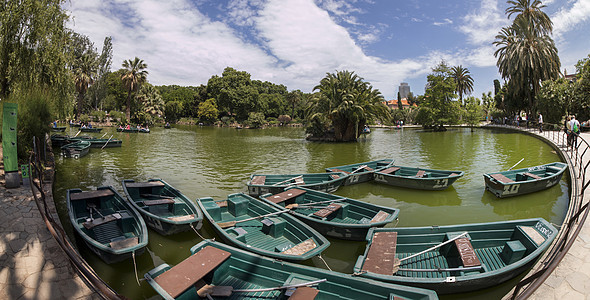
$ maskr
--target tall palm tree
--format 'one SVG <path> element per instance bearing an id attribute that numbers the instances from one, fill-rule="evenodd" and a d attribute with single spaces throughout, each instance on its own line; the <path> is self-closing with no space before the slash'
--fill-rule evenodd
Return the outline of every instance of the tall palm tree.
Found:
<path id="1" fill-rule="evenodd" d="M 456 83 L 456 91 L 458 94 L 461 105 L 463 105 L 463 94 L 470 94 L 473 90 L 473 79 L 470 75 L 469 69 L 463 67 L 460 65 L 458 66 L 454 66 L 451 70 L 451 75 L 454 79 Z"/>
<path id="2" fill-rule="evenodd" d="M 142 86 L 138 96 L 137 96 L 140 101 L 143 105 L 143 111 L 148 114 L 153 115 L 163 115 L 164 105 L 165 105 L 162 97 L 159 92 L 154 86 L 148 84 L 143 86 Z"/>
<path id="3" fill-rule="evenodd" d="M 138 91 L 139 87 L 146 81 L 148 73 L 145 69 L 147 68 L 147 64 L 141 59 L 136 57 L 132 60 L 125 60 L 122 65 L 125 69 L 121 76 L 121 78 L 128 92 L 126 111 L 126 118 L 128 123 L 130 120 L 130 113 L 131 99 L 132 93 Z"/>
<path id="4" fill-rule="evenodd" d="M 340 71 L 335 74 L 328 73 L 314 89 L 318 91 L 311 103 L 309 110 L 310 119 L 318 119 L 329 120 L 334 130 L 335 139 L 338 141 L 352 141 L 357 139 L 358 135 L 368 121 L 378 118 L 383 119 L 389 118 L 389 112 L 387 107 L 382 103 L 383 97 L 380 92 L 362 79 L 353 72 L 345 71 Z"/>
<path id="5" fill-rule="evenodd" d="M 551 34 L 553 28 L 552 26 L 553 24 L 548 15 L 544 13 L 541 9 L 547 6 L 542 4 L 541 0 L 510 0 L 506 2 L 511 5 L 505 11 L 509 19 L 513 14 L 516 14 L 515 20 L 518 19 L 525 19 L 528 24 L 533 27 L 533 30 L 541 35 L 547 34 Z"/>
<path id="6" fill-rule="evenodd" d="M 76 91 L 78 92 L 76 118 L 79 119 L 82 109 L 83 100 L 88 88 L 93 82 L 96 75 L 97 70 L 97 66 L 96 62 L 92 56 L 88 54 L 85 54 L 76 60 L 75 65 L 73 69 L 74 75 L 74 79 Z"/>
<path id="7" fill-rule="evenodd" d="M 541 33 L 535 30 L 535 26 L 529 22 L 526 18 L 516 18 L 510 27 L 504 27 L 496 37 L 494 44 L 499 47 L 494 54 L 498 59 L 497 64 L 499 71 L 503 78 L 509 80 L 509 85 L 515 94 L 527 96 L 529 110 L 533 110 L 533 99 L 539 90 L 541 82 L 545 80 L 557 79 L 560 71 L 560 62 L 557 49 L 552 39 L 549 35 Z"/>

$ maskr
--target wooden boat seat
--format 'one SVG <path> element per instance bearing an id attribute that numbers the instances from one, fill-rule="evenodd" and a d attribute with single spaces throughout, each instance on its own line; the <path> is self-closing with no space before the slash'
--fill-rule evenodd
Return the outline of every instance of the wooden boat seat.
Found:
<path id="1" fill-rule="evenodd" d="M 508 178 L 502 174 L 498 173 L 494 174 L 490 174 L 490 178 L 491 177 L 497 181 L 503 183 L 508 183 L 515 182 L 512 179 Z"/>
<path id="2" fill-rule="evenodd" d="M 541 177 L 537 175 L 527 172 L 526 172 L 522 174 L 529 177 L 530 177 L 534 179 L 541 179 Z"/>
<path id="3" fill-rule="evenodd" d="M 331 204 L 324 208 L 314 213 L 313 212 L 313 216 L 316 216 L 320 218 L 325 218 L 335 212 L 342 207 L 340 204 L 332 203 Z"/>
<path id="4" fill-rule="evenodd" d="M 370 221 L 370 223 L 376 223 L 384 221 L 389 217 L 389 214 L 386 212 L 380 210 Z"/>
<path id="5" fill-rule="evenodd" d="M 159 181 L 152 181 L 148 182 L 127 182 L 126 185 L 128 187 L 133 188 L 137 188 L 156 187 L 163 187 L 165 186 L 164 183 L 163 183 Z"/>
<path id="6" fill-rule="evenodd" d="M 311 287 L 304 286 L 302 287 L 298 287 L 288 299 L 291 300 L 308 300 L 315 299 L 319 292 L 320 291 L 316 289 Z"/>
<path id="7" fill-rule="evenodd" d="M 459 238 L 454 241 L 460 256 L 462 262 L 464 267 L 470 267 L 481 266 L 481 263 L 478 258 L 473 247 L 468 238 Z"/>
<path id="8" fill-rule="evenodd" d="M 292 247 L 281 252 L 282 254 L 293 255 L 302 255 L 316 248 L 318 246 L 312 238 L 310 238 Z"/>
<path id="9" fill-rule="evenodd" d="M 82 223 L 83 226 L 87 229 L 91 229 L 97 226 L 113 221 L 117 220 L 122 218 L 121 214 L 117 213 L 116 213 L 109 215 L 89 221 Z"/>
<path id="10" fill-rule="evenodd" d="M 228 205 L 227 200 L 221 200 L 223 201 L 218 201 L 214 202 L 218 205 L 217 206 L 221 208 L 222 207 L 227 207 Z"/>
<path id="11" fill-rule="evenodd" d="M 264 185 L 266 180 L 266 176 L 262 176 L 258 175 L 260 176 L 254 176 L 251 180 L 251 185 Z"/>
<path id="12" fill-rule="evenodd" d="M 116 250 L 128 248 L 138 244 L 138 237 L 133 237 L 129 238 L 124 238 L 115 240 L 109 243 L 109 244 L 111 248 Z"/>
<path id="13" fill-rule="evenodd" d="M 146 200 L 142 201 L 144 205 L 149 206 L 165 204 L 173 204 L 176 202 L 172 199 L 157 199 L 155 200 Z"/>
<path id="14" fill-rule="evenodd" d="M 401 169 L 398 167 L 391 167 L 389 168 L 388 168 L 379 172 L 379 173 L 388 174 L 393 174 L 397 171 Z"/>
<path id="15" fill-rule="evenodd" d="M 230 257 L 231 253 L 211 246 L 207 246 L 170 269 L 158 276 L 154 279 L 171 297 L 176 298 L 189 288 L 194 285 L 206 275 Z"/>
<path id="16" fill-rule="evenodd" d="M 448 176 L 450 177 L 460 175 L 457 173 L 452 173 Z"/>
<path id="17" fill-rule="evenodd" d="M 340 176 L 336 174 L 331 174 L 330 176 L 333 180 L 337 180 L 336 179 L 340 178 Z"/>
<path id="18" fill-rule="evenodd" d="M 397 242 L 397 232 L 377 232 L 373 235 L 371 244 L 363 265 L 362 271 L 385 275 L 392 275 L 395 265 L 395 258 Z"/>
<path id="19" fill-rule="evenodd" d="M 368 166 L 364 166 L 364 169 L 367 171 L 373 171 L 373 169 Z"/>
<path id="20" fill-rule="evenodd" d="M 293 184 L 297 185 L 300 185 L 305 184 L 304 181 L 303 177 L 298 177 L 294 179 L 295 183 Z"/>
<path id="21" fill-rule="evenodd" d="M 415 176 L 415 177 L 419 178 L 423 178 L 426 173 L 424 170 L 419 170 Z"/>
<path id="22" fill-rule="evenodd" d="M 82 192 L 76 193 L 71 193 L 70 196 L 70 200 L 93 199 L 91 198 L 95 198 L 104 197 L 115 195 L 113 191 L 109 189 L 101 189 L 103 190 L 89 191 Z"/>
<path id="23" fill-rule="evenodd" d="M 286 191 L 276 194 L 267 198 L 269 200 L 274 203 L 278 204 L 297 197 L 307 192 L 304 190 L 293 188 L 295 189 L 290 189 Z"/>
<path id="24" fill-rule="evenodd" d="M 557 173 L 561 171 L 562 169 L 557 167 L 551 166 L 546 166 L 546 171 L 550 171 L 554 173 Z"/>
<path id="25" fill-rule="evenodd" d="M 346 174 L 350 174 L 350 172 L 349 172 L 335 168 L 331 168 L 333 169 L 329 169 L 333 172 L 341 172 Z"/>

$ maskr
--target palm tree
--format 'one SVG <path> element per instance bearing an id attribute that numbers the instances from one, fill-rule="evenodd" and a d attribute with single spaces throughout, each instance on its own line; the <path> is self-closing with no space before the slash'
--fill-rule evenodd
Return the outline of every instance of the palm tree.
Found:
<path id="1" fill-rule="evenodd" d="M 327 120 L 334 129 L 334 138 L 338 141 L 351 141 L 356 140 L 360 132 L 368 122 L 373 119 L 386 119 L 390 118 L 388 108 L 382 103 L 383 97 L 380 92 L 362 79 L 353 72 L 345 71 L 340 71 L 335 74 L 328 73 L 314 89 L 319 91 L 312 100 L 308 115 L 310 116 L 308 120 Z"/>
<path id="2" fill-rule="evenodd" d="M 463 105 L 463 94 L 470 94 L 473 90 L 473 79 L 470 75 L 469 69 L 463 67 L 460 65 L 458 66 L 454 66 L 451 70 L 451 75 L 454 79 L 456 83 L 456 91 L 458 94 L 461 105 Z"/>
<path id="3" fill-rule="evenodd" d="M 525 95 L 528 99 L 528 109 L 533 110 L 533 99 L 539 90 L 541 82 L 545 80 L 557 79 L 560 71 L 560 62 L 557 49 L 552 39 L 549 35 L 541 33 L 535 30 L 535 25 L 529 23 L 526 18 L 516 18 L 510 27 L 504 27 L 496 37 L 494 44 L 499 47 L 494 54 L 498 59 L 497 64 L 500 73 L 504 79 L 509 81 L 508 86 L 512 88 L 512 92 L 516 95 Z"/>
<path id="4" fill-rule="evenodd" d="M 123 83 L 127 89 L 128 93 L 126 111 L 126 117 L 128 123 L 130 120 L 130 113 L 131 99 L 132 93 L 138 91 L 139 87 L 146 81 L 148 72 L 146 71 L 147 65 L 142 59 L 135 57 L 134 60 L 125 60 L 122 65 L 125 69 L 121 76 Z"/>
<path id="5" fill-rule="evenodd" d="M 89 87 L 93 82 L 96 75 L 97 70 L 96 62 L 91 55 L 85 54 L 76 60 L 75 65 L 73 69 L 74 75 L 75 88 L 78 93 L 76 119 L 79 119 L 81 113 L 84 97 Z"/>
<path id="6" fill-rule="evenodd" d="M 148 114 L 153 115 L 163 115 L 164 102 L 162 97 L 159 92 L 153 85 L 147 84 L 142 87 L 137 97 L 143 105 L 143 111 Z"/>
<path id="7" fill-rule="evenodd" d="M 525 19 L 527 23 L 533 26 L 533 30 L 541 35 L 548 34 L 552 34 L 552 22 L 548 16 L 541 9 L 546 7 L 546 5 L 543 5 L 540 0 L 511 0 L 506 2 L 511 5 L 505 11 L 509 19 L 513 14 L 516 14 L 515 20 L 518 19 Z"/>

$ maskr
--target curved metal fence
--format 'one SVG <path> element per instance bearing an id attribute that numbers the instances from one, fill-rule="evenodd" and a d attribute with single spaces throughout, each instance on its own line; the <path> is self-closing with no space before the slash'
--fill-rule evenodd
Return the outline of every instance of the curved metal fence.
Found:
<path id="1" fill-rule="evenodd" d="M 47 136 L 41 147 L 36 137 L 33 140 L 33 150 L 30 156 L 29 161 L 31 184 L 31 190 L 38 209 L 48 229 L 75 269 L 80 277 L 86 284 L 90 288 L 100 297 L 104 299 L 124 299 L 126 298 L 118 294 L 96 274 L 90 265 L 82 258 L 71 244 L 64 230 L 59 222 L 56 222 L 51 213 L 47 203 L 46 188 L 52 188 L 45 186 L 46 182 L 47 172 L 53 170 L 54 166 L 53 155 L 51 147 L 47 147 Z M 52 177 L 52 174 L 47 177 Z"/>
<path id="2" fill-rule="evenodd" d="M 566 131 L 564 125 L 552 124 L 544 124 L 543 131 L 537 124 L 529 125 L 520 123 L 525 126 L 513 125 L 487 125 L 491 127 L 507 128 L 527 132 L 542 137 L 560 149 L 562 157 L 568 162 L 571 181 L 571 186 L 569 207 L 558 235 L 550 248 L 527 275 L 515 287 L 505 298 L 516 299 L 526 299 L 534 293 L 552 273 L 562 260 L 574 243 L 588 216 L 588 202 L 585 201 L 584 194 L 590 184 L 590 180 L 586 176 L 590 163 L 590 144 L 579 134 Z"/>

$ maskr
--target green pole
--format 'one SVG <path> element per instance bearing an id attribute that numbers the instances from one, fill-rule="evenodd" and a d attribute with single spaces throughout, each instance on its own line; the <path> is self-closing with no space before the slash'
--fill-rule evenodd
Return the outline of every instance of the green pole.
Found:
<path id="1" fill-rule="evenodd" d="M 14 103 L 5 103 L 3 105 L 3 120 L 2 127 L 3 157 L 6 185 L 7 188 L 20 187 L 20 181 L 18 177 L 18 169 L 19 171 L 17 152 L 17 118 L 18 104 Z"/>

